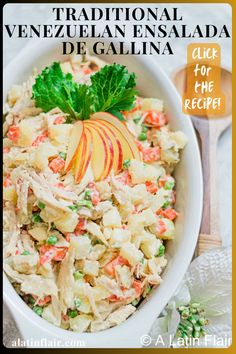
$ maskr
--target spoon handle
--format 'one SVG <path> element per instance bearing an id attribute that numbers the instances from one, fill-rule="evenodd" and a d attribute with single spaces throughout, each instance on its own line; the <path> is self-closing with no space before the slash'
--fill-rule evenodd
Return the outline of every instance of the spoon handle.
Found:
<path id="1" fill-rule="evenodd" d="M 192 117 L 193 124 L 199 135 L 200 144 L 202 161 L 203 173 L 204 196 L 202 220 L 198 245 L 198 253 L 210 248 L 219 247 L 221 246 L 219 215 L 218 195 L 217 180 L 217 156 L 216 152 L 219 133 L 216 122 L 195 117 Z"/>

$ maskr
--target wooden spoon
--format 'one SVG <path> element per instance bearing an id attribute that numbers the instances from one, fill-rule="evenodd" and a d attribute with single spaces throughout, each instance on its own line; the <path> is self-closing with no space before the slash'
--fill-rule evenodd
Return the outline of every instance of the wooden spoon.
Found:
<path id="1" fill-rule="evenodd" d="M 196 130 L 200 146 L 202 160 L 204 192 L 202 221 L 196 254 L 199 255 L 205 251 L 212 248 L 221 246 L 220 228 L 219 219 L 218 191 L 217 182 L 217 170 L 216 166 L 217 162 L 217 155 L 216 153 L 218 140 L 222 133 L 231 125 L 232 119 L 232 73 L 225 69 L 221 69 L 221 88 L 226 96 L 226 111 L 224 115 L 215 119 L 210 117 L 205 117 L 191 116 L 191 119 Z M 177 89 L 182 96 L 186 89 L 186 67 L 184 67 L 173 74 L 172 79 Z"/>

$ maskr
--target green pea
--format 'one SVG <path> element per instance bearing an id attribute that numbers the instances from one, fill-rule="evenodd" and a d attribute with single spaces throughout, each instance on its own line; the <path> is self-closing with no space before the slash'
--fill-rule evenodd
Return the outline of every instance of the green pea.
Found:
<path id="1" fill-rule="evenodd" d="M 133 120 L 135 124 L 138 124 L 141 119 L 141 117 L 139 117 L 134 119 Z"/>
<path id="2" fill-rule="evenodd" d="M 148 127 L 142 124 L 142 131 L 143 133 L 147 133 L 148 129 Z"/>
<path id="3" fill-rule="evenodd" d="M 53 223 L 51 223 L 51 230 L 57 230 L 57 228 L 55 224 Z"/>
<path id="4" fill-rule="evenodd" d="M 161 244 L 159 248 L 158 255 L 159 257 L 163 256 L 165 252 L 165 247 L 162 243 L 162 246 Z"/>
<path id="5" fill-rule="evenodd" d="M 128 169 L 130 165 L 131 161 L 130 159 L 126 159 L 125 161 L 124 159 L 123 165 L 123 169 Z"/>
<path id="6" fill-rule="evenodd" d="M 79 208 L 82 207 L 86 207 L 90 209 L 94 208 L 93 207 L 93 205 L 91 201 L 87 200 L 79 200 L 81 201 L 77 202 L 76 206 Z"/>
<path id="7" fill-rule="evenodd" d="M 143 141 L 147 140 L 147 134 L 145 132 L 141 132 L 138 137 L 138 140 Z"/>
<path id="8" fill-rule="evenodd" d="M 59 152 L 59 154 L 62 159 L 66 160 L 66 158 L 67 154 L 64 152 Z"/>
<path id="9" fill-rule="evenodd" d="M 46 205 L 42 202 L 39 202 L 38 205 L 39 209 L 42 209 L 40 210 L 44 209 Z"/>
<path id="10" fill-rule="evenodd" d="M 55 245 L 56 244 L 58 240 L 57 236 L 53 235 L 52 235 L 48 237 L 47 242 L 49 245 Z"/>
<path id="11" fill-rule="evenodd" d="M 32 217 L 32 221 L 33 223 L 37 223 L 42 222 L 42 220 L 39 214 L 33 214 Z"/>
<path id="12" fill-rule="evenodd" d="M 84 276 L 84 274 L 78 270 L 77 270 L 72 274 L 74 275 L 74 279 L 77 280 L 82 279 Z"/>
<path id="13" fill-rule="evenodd" d="M 30 296 L 29 294 L 28 299 L 29 304 L 34 305 L 35 304 L 35 300 L 31 294 Z"/>
<path id="14" fill-rule="evenodd" d="M 30 252 L 26 250 L 22 252 L 21 255 L 30 255 Z"/>
<path id="15" fill-rule="evenodd" d="M 77 310 L 73 310 L 69 311 L 69 315 L 68 313 L 69 317 L 74 318 L 78 315 L 78 314 Z"/>
<path id="16" fill-rule="evenodd" d="M 175 182 L 173 181 L 167 181 L 164 186 L 164 189 L 167 190 L 172 190 L 174 188 L 175 184 Z"/>
<path id="17" fill-rule="evenodd" d="M 43 308 L 39 306 L 35 306 L 34 305 L 33 310 L 38 316 L 41 316 L 43 312 Z"/>
<path id="18" fill-rule="evenodd" d="M 79 211 L 78 210 L 78 206 L 76 205 L 72 205 L 68 206 L 68 208 L 75 212 Z"/>
<path id="19" fill-rule="evenodd" d="M 85 191 L 84 198 L 86 200 L 91 200 L 91 193 L 90 189 L 88 189 Z"/>
<path id="20" fill-rule="evenodd" d="M 169 201 L 165 201 L 163 205 L 162 204 L 162 208 L 166 209 L 166 208 L 170 206 L 170 202 Z"/>

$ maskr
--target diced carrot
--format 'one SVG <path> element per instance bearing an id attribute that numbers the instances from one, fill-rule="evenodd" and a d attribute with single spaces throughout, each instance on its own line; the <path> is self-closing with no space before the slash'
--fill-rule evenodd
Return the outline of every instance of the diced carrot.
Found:
<path id="1" fill-rule="evenodd" d="M 93 205 L 96 206 L 101 200 L 100 195 L 98 191 L 99 190 L 94 189 L 91 193 L 91 200 Z"/>
<path id="2" fill-rule="evenodd" d="M 117 257 L 105 265 L 104 268 L 105 272 L 112 276 L 116 275 L 115 274 L 115 267 L 118 265 L 122 266 L 125 265 L 129 266 L 129 262 L 121 256 L 119 256 Z"/>
<path id="3" fill-rule="evenodd" d="M 51 261 L 52 260 L 59 261 L 63 260 L 68 250 L 68 248 L 66 247 L 57 247 L 50 245 L 44 245 L 40 247 L 40 264 L 44 264 Z"/>
<path id="4" fill-rule="evenodd" d="M 50 295 L 46 296 L 42 299 L 39 299 L 38 301 L 38 296 L 32 294 L 31 296 L 35 299 L 33 300 L 36 300 L 39 306 L 43 306 L 50 302 L 51 302 L 51 297 Z"/>
<path id="5" fill-rule="evenodd" d="M 49 164 L 49 168 L 55 173 L 59 172 L 60 171 L 64 168 L 65 164 L 65 160 L 63 159 L 59 156 L 58 157 L 52 160 Z"/>
<path id="6" fill-rule="evenodd" d="M 3 153 L 7 153 L 10 152 L 10 148 L 8 147 L 4 147 L 3 149 Z"/>
<path id="7" fill-rule="evenodd" d="M 18 140 L 20 136 L 20 132 L 19 127 L 15 126 L 17 125 L 12 125 L 9 129 L 7 135 L 7 137 L 10 138 L 8 139 L 12 141 L 16 141 Z"/>
<path id="8" fill-rule="evenodd" d="M 6 188 L 12 185 L 12 182 L 10 178 L 10 177 L 9 173 L 4 180 L 3 182 L 3 186 Z"/>
<path id="9" fill-rule="evenodd" d="M 172 221 L 178 216 L 178 213 L 174 210 L 176 209 L 170 208 L 166 208 L 168 209 L 162 209 L 158 210 L 157 214 L 163 216 L 163 217 L 168 219 Z"/>
<path id="10" fill-rule="evenodd" d="M 64 188 L 64 184 L 61 182 L 57 183 L 54 185 L 54 186 L 58 188 Z"/>
<path id="11" fill-rule="evenodd" d="M 62 261 L 65 257 L 68 250 L 68 248 L 66 247 L 56 247 L 56 252 L 54 257 L 53 260 L 58 261 Z"/>
<path id="12" fill-rule="evenodd" d="M 149 162 L 158 161 L 160 158 L 161 157 L 160 152 L 160 148 L 159 146 L 155 146 L 155 147 L 144 148 L 143 147 L 141 151 L 143 156 L 143 161 L 145 162 Z"/>
<path id="13" fill-rule="evenodd" d="M 48 131 L 45 131 L 45 132 L 41 134 L 36 137 L 32 144 L 32 146 L 36 147 L 40 145 L 40 143 L 45 142 L 48 136 Z"/>
<path id="14" fill-rule="evenodd" d="M 55 254 L 55 247 L 50 245 L 44 245 L 40 247 L 40 264 L 44 264 L 49 262 L 54 258 Z"/>
<path id="15" fill-rule="evenodd" d="M 59 116 L 56 118 L 55 119 L 53 123 L 55 125 L 63 124 L 65 121 L 65 117 L 61 116 Z"/>
<path id="16" fill-rule="evenodd" d="M 142 291 L 142 282 L 139 280 L 135 279 L 133 282 L 132 286 L 135 290 L 137 297 L 141 295 Z"/>
<path id="17" fill-rule="evenodd" d="M 116 177 L 117 180 L 125 185 L 130 185 L 131 183 L 131 176 L 128 171 L 129 170 L 126 170 L 124 171 L 118 175 Z"/>
<path id="18" fill-rule="evenodd" d="M 164 187 L 165 184 L 167 180 L 167 178 L 159 178 L 158 183 L 158 187 L 160 188 Z"/>
<path id="19" fill-rule="evenodd" d="M 92 73 L 93 72 L 92 69 L 87 66 L 84 66 L 82 70 L 84 75 L 88 75 Z"/>
<path id="20" fill-rule="evenodd" d="M 157 184 L 150 181 L 148 181 L 145 183 L 147 191 L 152 194 L 155 194 L 158 190 Z"/>
<path id="21" fill-rule="evenodd" d="M 74 232 L 76 236 L 82 235 L 86 229 L 86 219 L 84 218 L 79 218 Z"/>
<path id="22" fill-rule="evenodd" d="M 145 113 L 144 123 L 150 125 L 151 125 L 154 127 L 159 128 L 167 124 L 167 119 L 166 115 L 162 112 L 159 112 L 154 110 L 150 110 Z"/>
<path id="23" fill-rule="evenodd" d="M 157 230 L 160 235 L 161 235 L 168 230 L 167 229 L 167 228 L 164 221 L 162 219 L 158 219 L 157 224 Z"/>

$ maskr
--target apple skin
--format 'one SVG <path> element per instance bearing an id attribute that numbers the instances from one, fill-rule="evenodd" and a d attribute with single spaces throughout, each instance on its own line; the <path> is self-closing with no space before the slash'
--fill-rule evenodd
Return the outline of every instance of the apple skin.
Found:
<path id="1" fill-rule="evenodd" d="M 93 114 L 90 118 L 92 120 L 98 120 L 103 121 L 110 125 L 111 126 L 115 127 L 120 133 L 126 141 L 126 142 L 129 146 L 132 152 L 133 158 L 140 161 L 141 159 L 140 153 L 132 135 L 127 128 L 124 123 L 122 123 L 119 119 L 112 115 L 106 112 L 98 112 Z"/>
<path id="2" fill-rule="evenodd" d="M 93 132 L 94 128 L 97 132 L 100 138 L 103 142 L 103 145 L 106 145 L 106 152 L 105 152 L 107 156 L 105 156 L 105 168 L 100 178 L 103 179 L 105 179 L 109 174 L 110 173 L 113 166 L 114 158 L 114 148 L 111 140 L 108 133 L 107 133 L 104 125 L 99 125 L 94 123 L 97 123 L 95 122 L 86 121 L 84 125 L 90 127 Z"/>
<path id="3" fill-rule="evenodd" d="M 90 131 L 92 137 L 93 145 L 93 149 L 91 161 L 91 164 L 94 176 L 95 181 L 101 180 L 102 176 L 104 172 L 107 168 L 109 159 L 109 148 L 106 142 L 101 133 L 95 126 L 90 124 L 86 124 L 86 128 Z"/>
<path id="4" fill-rule="evenodd" d="M 98 120 L 94 120 L 93 122 L 89 122 L 100 127 L 107 132 L 107 135 L 109 135 L 111 143 L 112 143 L 114 156 L 112 169 L 113 168 L 115 173 L 117 173 L 122 169 L 123 161 L 123 155 L 122 146 L 120 141 L 115 134 L 111 128 L 111 127 L 108 126 L 103 124 L 104 123 Z"/>
<path id="5" fill-rule="evenodd" d="M 67 155 L 65 163 L 65 171 L 68 172 L 70 171 L 76 158 L 76 156 L 78 152 L 79 147 L 81 138 L 83 134 L 84 130 L 84 126 L 82 122 L 83 121 L 78 121 L 73 125 L 69 139 L 69 145 L 67 153 Z"/>
<path id="6" fill-rule="evenodd" d="M 76 159 L 75 172 L 75 179 L 77 183 L 80 183 L 86 172 L 89 165 L 91 161 L 92 151 L 92 137 L 90 132 L 85 128 L 84 129 L 83 138 L 80 149 L 79 148 L 78 154 Z"/>

